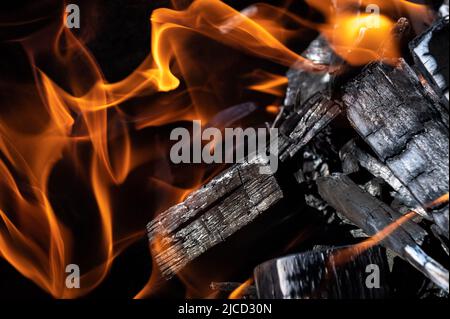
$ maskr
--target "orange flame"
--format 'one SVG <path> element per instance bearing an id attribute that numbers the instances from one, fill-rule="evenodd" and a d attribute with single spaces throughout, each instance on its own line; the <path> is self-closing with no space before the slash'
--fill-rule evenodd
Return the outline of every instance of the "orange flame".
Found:
<path id="1" fill-rule="evenodd" d="M 326 0 L 307 0 L 306 2 L 323 14 L 326 20 L 324 24 L 315 24 L 298 18 L 299 23 L 307 25 L 320 31 L 327 39 L 336 53 L 349 63 L 353 65 L 363 65 L 376 60 L 394 58 L 400 57 L 400 50 L 396 39 L 392 36 L 392 31 L 398 18 L 403 17 L 406 11 L 409 17 L 417 21 L 423 21 L 428 15 L 426 6 L 416 4 L 403 0 L 384 1 L 380 0 L 340 0 L 336 1 Z M 383 48 L 385 49 L 382 55 L 379 50 Z"/>
<path id="2" fill-rule="evenodd" d="M 0 120 L 0 255 L 22 274 L 56 298 L 73 298 L 83 296 L 99 285 L 107 275 L 114 259 L 125 247 L 141 236 L 144 222 L 139 223 L 131 230 L 120 229 L 116 219 L 118 213 L 112 192 L 124 185 L 132 172 L 141 165 L 163 157 L 157 150 L 148 150 L 136 144 L 130 133 L 152 126 L 162 125 L 182 120 L 207 119 L 211 114 L 210 108 L 221 108 L 213 86 L 209 82 L 209 66 L 199 67 L 201 63 L 189 55 L 190 39 L 194 34 L 209 38 L 243 52 L 287 66 L 295 64 L 309 70 L 322 71 L 327 69 L 297 55 L 282 43 L 297 32 L 278 23 L 287 17 L 294 21 L 306 23 L 284 10 L 265 5 L 256 6 L 240 13 L 218 0 L 195 0 L 186 10 L 156 9 L 151 16 L 151 53 L 130 75 L 112 84 L 106 80 L 94 57 L 83 42 L 63 26 L 64 14 L 55 25 L 50 25 L 29 36 L 17 40 L 24 48 L 30 61 L 34 80 L 33 84 L 0 83 L 3 89 L 12 93 L 9 102 L 14 108 L 14 114 L 4 114 Z M 97 206 L 91 219 L 99 219 L 100 225 L 91 245 L 96 257 L 84 262 L 81 289 L 68 289 L 65 284 L 65 267 L 74 261 L 77 241 L 73 230 L 61 218 L 63 214 L 54 207 L 49 189 L 50 178 L 61 161 L 70 164 L 74 174 L 84 181 Z M 366 34 L 363 40 L 354 45 L 363 23 L 348 14 L 316 27 L 327 36 L 335 49 L 352 63 L 362 63 L 367 59 L 361 52 L 372 52 L 366 56 L 372 59 L 379 58 L 373 52 L 392 24 L 388 18 L 384 18 L 381 33 L 373 40 Z M 187 87 L 183 92 L 156 98 L 156 102 L 147 107 L 136 110 L 135 120 L 130 122 L 124 106 L 141 99 L 147 104 L 149 96 L 178 89 L 182 83 Z M 277 87 L 285 84 L 285 78 L 266 75 L 252 88 L 280 95 Z M 186 192 L 166 185 L 167 199 L 157 204 L 161 209 L 180 201 Z M 201 174 L 191 183 L 198 187 L 206 178 Z M 330 26 L 337 23 L 338 38 L 334 39 Z M 51 63 L 44 63 L 43 57 L 50 57 Z M 349 39 L 339 37 L 348 32 Z M 146 295 L 145 288 L 138 296 Z"/>
<path id="3" fill-rule="evenodd" d="M 258 70 L 247 76 L 253 79 L 254 83 L 248 87 L 249 89 L 269 94 L 280 97 L 283 97 L 285 93 L 288 80 L 286 76 L 282 76 L 274 74 L 260 70 Z"/>
<path id="4" fill-rule="evenodd" d="M 242 299 L 242 298 L 247 290 L 253 283 L 254 282 L 253 278 L 251 278 L 247 280 L 237 288 L 230 294 L 229 299 L 235 300 L 238 299 Z"/>
<path id="5" fill-rule="evenodd" d="M 344 264 L 350 260 L 355 256 L 358 255 L 374 246 L 379 244 L 382 241 L 389 236 L 406 222 L 417 216 L 417 213 L 414 211 L 410 211 L 387 226 L 382 230 L 373 236 L 366 240 L 356 245 L 337 251 L 333 256 L 333 260 L 336 266 Z M 431 209 L 435 207 L 449 202 L 449 194 L 447 193 L 437 199 L 431 203 L 427 205 L 427 208 Z"/>
<path id="6" fill-rule="evenodd" d="M 83 43 L 61 24 L 55 28 L 51 26 L 20 40 L 28 55 L 33 68 L 36 86 L 31 89 L 35 94 L 27 102 L 11 100 L 22 110 L 20 119 L 12 117 L 0 119 L 0 149 L 4 157 L 0 158 L 1 193 L 0 200 L 0 254 L 20 272 L 55 297 L 66 298 L 79 297 L 94 289 L 106 276 L 116 255 L 143 232 L 124 233 L 115 231 L 115 209 L 110 192 L 124 183 L 131 172 L 139 165 L 153 159 L 155 155 L 134 147 L 129 132 L 130 126 L 120 106 L 130 100 L 176 89 L 181 83 L 179 75 L 188 83 L 188 90 L 183 94 L 193 101 L 183 105 L 181 94 L 169 96 L 164 103 L 155 104 L 137 117 L 134 130 L 184 120 L 204 118 L 198 108 L 208 103 L 198 98 L 201 84 L 192 83 L 186 52 L 188 33 L 200 34 L 255 55 L 288 65 L 301 60 L 307 68 L 320 68 L 288 49 L 262 25 L 250 18 L 251 14 L 240 13 L 217 0 L 198 0 L 185 10 L 158 9 L 152 13 L 152 52 L 133 73 L 117 83 L 107 82 L 94 58 Z M 97 260 L 90 261 L 83 272 L 81 289 L 68 289 L 65 285 L 65 266 L 72 262 L 76 239 L 55 211 L 49 198 L 48 183 L 55 166 L 62 158 L 73 161 L 76 170 L 86 177 L 96 203 L 101 224 L 95 244 Z M 63 76 L 56 82 L 41 65 L 40 58 L 43 52 L 52 55 L 56 69 L 64 70 Z M 183 198 L 185 190 L 178 196 L 171 197 L 166 205 L 173 204 Z M 41 44 L 48 43 L 48 37 L 53 44 L 51 53 Z M 87 158 L 80 150 L 86 147 L 90 149 Z M 270 29 L 276 30 L 273 22 Z M 19 172 L 21 181 L 16 180 Z"/>

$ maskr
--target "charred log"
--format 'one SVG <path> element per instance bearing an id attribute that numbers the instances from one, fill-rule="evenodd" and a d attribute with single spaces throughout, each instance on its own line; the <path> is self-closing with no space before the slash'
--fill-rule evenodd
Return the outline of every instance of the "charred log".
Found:
<path id="1" fill-rule="evenodd" d="M 383 249 L 377 246 L 365 251 L 354 246 L 350 247 L 333 248 L 311 251 L 268 261 L 256 267 L 254 273 L 255 281 L 259 298 L 266 299 L 374 299 L 387 297 L 389 292 L 388 279 L 389 270 L 385 253 Z M 367 284 L 368 268 L 376 266 L 379 273 L 379 286 L 373 287 Z M 341 261 L 340 252 L 351 249 L 353 253 L 347 260 Z"/>
<path id="2" fill-rule="evenodd" d="M 449 59 L 448 55 L 449 49 L 449 17 L 448 15 L 443 18 L 438 20 L 434 25 L 410 44 L 410 49 L 414 58 L 415 63 L 419 71 L 432 86 L 438 95 L 444 98 L 448 107 L 449 97 Z"/>
<path id="3" fill-rule="evenodd" d="M 300 111 L 295 112 L 288 116 L 282 124 L 280 128 L 279 155 L 280 160 L 284 161 L 295 156 L 298 151 L 307 144 L 337 116 L 341 111 L 341 104 L 331 99 L 321 93 L 317 93 L 307 101 Z"/>
<path id="4" fill-rule="evenodd" d="M 380 63 L 371 64 L 352 82 L 346 86 L 343 99 L 347 107 L 347 116 L 351 124 L 381 160 L 410 192 L 419 203 L 424 207 L 449 191 L 449 171 L 448 160 L 449 156 L 448 133 L 448 112 L 435 95 L 424 90 L 414 72 L 403 60 L 399 60 L 397 66 L 391 66 Z M 433 217 L 441 232 L 448 238 L 448 207 L 432 213 Z"/>
<path id="5" fill-rule="evenodd" d="M 386 227 L 395 224 L 395 228 L 384 236 L 381 240 L 382 245 L 390 249 L 409 262 L 426 276 L 443 289 L 448 290 L 448 271 L 428 256 L 420 247 L 427 233 L 418 225 L 409 219 L 398 222 L 402 215 L 394 211 L 387 205 L 369 194 L 358 186 L 348 176 L 341 174 L 335 174 L 332 176 L 320 178 L 317 182 L 320 194 L 324 200 L 360 228 L 368 235 L 372 236 L 386 232 Z"/>
<path id="6" fill-rule="evenodd" d="M 346 174 L 358 172 L 360 166 L 364 168 L 374 176 L 383 180 L 393 189 L 395 193 L 391 194 L 395 198 L 411 209 L 413 209 L 422 216 L 430 220 L 432 218 L 414 197 L 409 190 L 393 173 L 391 169 L 377 159 L 361 149 L 356 145 L 355 140 L 350 140 L 340 151 L 340 157 L 342 161 L 343 171 Z"/>
<path id="7" fill-rule="evenodd" d="M 148 224 L 147 229 L 152 250 L 156 261 L 160 268 L 161 272 L 166 278 L 170 278 L 187 264 L 214 246 L 224 241 L 234 233 L 248 224 L 257 217 L 262 214 L 284 196 L 274 176 L 259 173 L 261 168 L 268 168 L 262 160 L 256 158 L 255 160 L 241 164 L 237 164 L 219 175 L 200 189 L 190 194 L 185 201 L 165 211 Z"/>

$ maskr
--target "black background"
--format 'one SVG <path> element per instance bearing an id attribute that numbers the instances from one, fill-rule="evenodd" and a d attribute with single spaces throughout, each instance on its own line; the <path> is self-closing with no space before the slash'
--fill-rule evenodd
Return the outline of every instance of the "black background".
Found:
<path id="1" fill-rule="evenodd" d="M 170 7 L 169 1 L 139 0 L 97 0 L 93 1 L 70 1 L 80 6 L 81 16 L 81 28 L 73 32 L 83 40 L 95 57 L 106 79 L 111 82 L 118 81 L 131 73 L 150 52 L 150 27 L 149 18 L 153 10 L 160 7 Z M 60 1 L 16 1 L 9 3 L 1 2 L 0 9 L 0 82 L 16 81 L 24 83 L 32 82 L 29 62 L 16 39 L 29 36 L 53 23 L 60 17 L 64 3 Z M 91 236 L 98 224 L 89 217 L 95 208 L 92 197 L 80 181 L 79 177 L 70 173 L 74 170 L 67 161 L 62 160 L 55 167 L 49 182 L 50 199 L 61 220 L 74 231 L 80 260 L 92 252 L 84 251 L 84 247 L 89 247 Z M 127 213 L 116 220 L 117 227 L 144 229 L 147 222 L 158 212 L 167 208 L 168 202 L 161 207 L 154 204 L 160 197 L 164 197 L 164 191 L 146 183 L 145 178 L 158 173 L 160 163 L 152 162 L 132 172 L 123 186 L 113 194 L 117 196 L 114 205 Z M 152 263 L 146 237 L 141 238 L 117 257 L 106 280 L 85 298 L 131 298 L 144 287 L 152 271 Z M 200 59 L 208 63 L 212 52 L 220 52 L 226 59 L 222 60 L 223 68 L 228 68 L 234 75 L 234 84 L 226 88 L 232 91 L 224 92 L 221 105 L 210 112 L 217 112 L 222 108 L 253 100 L 260 106 L 271 104 L 274 97 L 243 89 L 239 75 L 260 68 L 283 75 L 286 67 L 247 55 L 204 38 L 198 47 L 193 49 Z M 0 258 L 0 298 L 32 298 L 47 299 L 49 295 L 19 273 L 4 260 Z M 166 138 L 171 126 L 146 129 L 132 137 L 138 141 L 149 144 Z M 259 247 L 265 252 L 230 272 L 233 280 L 246 280 L 255 264 L 268 258 L 267 247 Z M 175 280 L 154 293 L 154 297 L 185 297 L 184 284 Z M 289 45 L 299 53 L 316 34 L 313 30 L 305 30 L 300 37 Z M 8 101 L 13 93 L 0 87 L 0 116 L 6 112 L 15 112 Z M 186 168 L 182 175 L 188 176 L 173 182 L 181 187 L 191 187 L 189 175 L 196 175 L 196 168 Z M 291 1 L 289 8 L 293 12 L 304 16 L 311 13 L 301 1 Z M 261 112 L 245 123 L 259 125 L 272 118 Z M 238 10 L 258 1 L 225 1 Z M 218 260 L 229 259 L 226 252 L 216 252 Z M 265 1 L 279 6 L 281 1 Z M 243 251 L 246 256 L 253 255 Z M 45 62 L 40 66 L 46 68 Z"/>

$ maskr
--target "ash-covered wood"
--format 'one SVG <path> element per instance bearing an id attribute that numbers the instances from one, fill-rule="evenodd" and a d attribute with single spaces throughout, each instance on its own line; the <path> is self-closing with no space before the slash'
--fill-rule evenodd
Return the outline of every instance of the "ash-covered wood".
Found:
<path id="1" fill-rule="evenodd" d="M 420 73 L 425 77 L 436 91 L 438 95 L 444 97 L 448 106 L 449 98 L 449 15 L 445 17 L 440 19 L 423 34 L 413 41 L 411 42 L 410 47 L 415 63 L 418 68 Z"/>
<path id="2" fill-rule="evenodd" d="M 449 191 L 449 176 L 448 113 L 446 108 L 432 92 L 425 91 L 418 78 L 411 68 L 401 58 L 396 65 L 392 66 L 377 62 L 370 65 L 353 81 L 346 86 L 343 99 L 347 108 L 347 116 L 350 122 L 355 129 L 381 160 L 410 192 L 419 203 L 424 207 Z M 448 239 L 448 207 L 432 213 L 435 222 L 444 236 Z"/>
<path id="3" fill-rule="evenodd" d="M 395 229 L 384 236 L 380 243 L 385 247 L 390 249 L 409 262 L 425 275 L 442 288 L 448 291 L 448 272 L 439 264 L 433 260 L 418 246 L 422 244 L 427 232 L 418 225 L 409 219 L 405 220 L 400 223 L 397 221 L 403 216 L 396 212 L 383 202 L 372 196 L 356 184 L 347 176 L 343 174 L 334 174 L 331 176 L 319 178 L 317 182 L 319 193 L 323 199 L 339 212 L 370 236 L 382 234 L 388 226 L 395 224 Z M 427 264 L 432 264 L 432 272 Z M 421 265 L 417 260 L 422 261 Z M 443 278 L 447 278 L 446 282 Z"/>
<path id="4" fill-rule="evenodd" d="M 308 100 L 299 111 L 294 112 L 287 117 L 280 127 L 279 154 L 280 161 L 283 161 L 294 156 L 300 149 L 308 143 L 338 115 L 341 113 L 341 105 L 337 102 L 329 98 L 322 93 L 317 93 Z"/>
<path id="5" fill-rule="evenodd" d="M 266 299 L 375 299 L 388 297 L 389 292 L 388 277 L 389 271 L 385 251 L 377 246 L 363 251 L 356 246 L 352 247 L 330 248 L 306 252 L 268 261 L 256 267 L 254 273 L 255 281 L 259 298 Z M 377 268 L 379 282 L 372 282 L 368 277 L 373 269 Z M 353 252 L 349 255 L 346 254 L 346 260 L 342 260 L 339 253 L 344 250 Z"/>
<path id="6" fill-rule="evenodd" d="M 224 241 L 231 235 L 245 226 L 267 210 L 284 196 L 274 176 L 260 173 L 261 167 L 267 167 L 264 161 L 256 157 L 251 161 L 235 165 L 222 173 L 198 190 L 190 194 L 184 202 L 172 207 L 158 216 L 147 225 L 147 229 L 153 255 L 162 273 L 166 278 L 170 278 L 187 264 L 214 246 Z"/>

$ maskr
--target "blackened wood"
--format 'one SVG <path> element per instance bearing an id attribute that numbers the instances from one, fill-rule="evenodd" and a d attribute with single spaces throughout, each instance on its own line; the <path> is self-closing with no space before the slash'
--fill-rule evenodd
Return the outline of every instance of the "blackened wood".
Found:
<path id="1" fill-rule="evenodd" d="M 341 111 L 341 104 L 329 98 L 322 93 L 316 93 L 302 106 L 301 110 L 294 112 L 287 117 L 280 127 L 279 152 L 279 157 L 282 162 L 292 157 L 304 146 L 331 122 Z"/>
<path id="2" fill-rule="evenodd" d="M 357 246 L 331 249 L 332 248 L 311 251 L 268 261 L 256 267 L 254 273 L 255 281 L 259 298 L 266 299 L 371 299 L 386 298 L 389 292 L 388 283 L 388 277 L 389 269 L 384 249 L 377 246 L 366 250 L 361 250 Z M 368 265 L 377 265 L 379 272 L 379 288 L 369 288 L 366 283 L 367 276 L 371 273 L 366 271 Z M 339 258 L 339 250 L 351 249 L 353 254 L 343 261 Z"/>
<path id="3" fill-rule="evenodd" d="M 288 83 L 284 105 L 288 106 L 292 106 L 296 109 L 300 108 L 309 98 L 318 92 L 329 93 L 330 89 L 330 83 L 331 75 L 327 72 L 313 72 L 302 69 L 300 64 L 298 68 L 294 64 L 287 73 Z M 320 36 L 312 42 L 302 55 L 304 57 L 318 64 L 329 65 L 336 58 L 327 40 Z"/>
<path id="4" fill-rule="evenodd" d="M 317 182 L 319 193 L 323 199 L 339 212 L 364 231 L 370 236 L 375 235 L 394 222 L 399 219 L 403 215 L 394 211 L 387 205 L 365 191 L 351 180 L 348 176 L 341 174 L 334 174 L 330 176 L 319 178 Z M 422 228 L 412 221 L 408 220 L 397 228 L 397 230 L 387 237 L 383 243 L 389 248 L 400 255 L 405 245 L 413 245 L 422 243 L 427 233 Z"/>
<path id="5" fill-rule="evenodd" d="M 334 174 L 331 176 L 319 178 L 317 182 L 319 193 L 324 200 L 370 236 L 376 235 L 384 231 L 387 227 L 396 223 L 396 228 L 381 240 L 380 244 L 390 249 L 409 262 L 426 276 L 442 288 L 448 290 L 448 271 L 439 264 L 430 258 L 419 246 L 423 241 L 427 233 L 418 225 L 409 219 L 405 220 L 400 223 L 397 221 L 403 216 L 393 210 L 389 206 L 372 196 L 357 185 L 347 176 L 341 174 Z"/>
<path id="6" fill-rule="evenodd" d="M 447 105 L 449 101 L 449 27 L 449 15 L 440 19 L 423 34 L 410 43 L 410 47 L 415 63 L 418 68 L 420 73 L 428 80 L 439 95 L 445 98 Z"/>
<path id="7" fill-rule="evenodd" d="M 274 176 L 260 173 L 260 168 L 268 168 L 263 160 L 257 157 L 250 161 L 235 165 L 222 173 L 198 190 L 190 194 L 184 202 L 170 208 L 158 216 L 147 225 L 147 229 L 153 255 L 162 273 L 166 278 L 170 278 L 187 264 L 216 245 L 222 242 L 266 211 L 284 196 Z"/>
<path id="8" fill-rule="evenodd" d="M 411 68 L 401 58 L 395 66 L 391 66 L 378 62 L 370 65 L 353 81 L 346 86 L 343 99 L 347 109 L 347 116 L 351 124 L 373 150 L 381 161 L 385 164 L 423 207 L 434 201 L 449 191 L 449 174 L 448 113 L 446 108 L 432 92 L 425 91 L 418 78 Z M 434 220 L 444 236 L 448 239 L 448 206 L 442 210 L 432 213 Z"/>
<path id="9" fill-rule="evenodd" d="M 355 140 L 351 140 L 340 150 L 339 155 L 342 161 L 343 172 L 346 174 L 350 174 L 359 171 L 359 166 L 363 167 L 374 176 L 383 180 L 389 185 L 391 186 L 395 193 L 392 195 L 406 206 L 414 210 L 423 217 L 427 218 L 429 220 L 433 219 L 414 197 L 409 190 L 394 174 L 390 168 L 380 161 L 361 149 L 356 145 Z"/>

